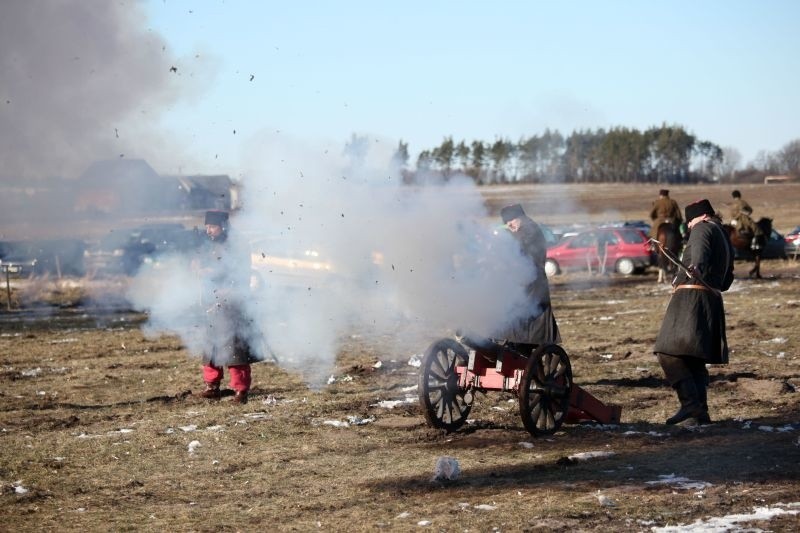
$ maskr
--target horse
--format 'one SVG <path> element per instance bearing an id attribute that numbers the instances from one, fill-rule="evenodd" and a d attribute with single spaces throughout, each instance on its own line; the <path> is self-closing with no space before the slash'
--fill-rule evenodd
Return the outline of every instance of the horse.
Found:
<path id="1" fill-rule="evenodd" d="M 683 243 L 681 235 L 677 225 L 671 222 L 663 222 L 657 227 L 656 238 L 662 248 L 670 252 L 673 256 L 678 257 L 682 248 Z M 678 267 L 672 262 L 662 253 L 658 253 L 656 263 L 659 271 L 657 283 L 669 283 L 668 275 L 674 275 Z"/>
<path id="2" fill-rule="evenodd" d="M 749 271 L 748 276 L 751 277 L 761 278 L 760 267 L 761 257 L 768 238 L 771 234 L 772 230 L 772 218 L 762 217 L 755 223 L 759 230 L 757 233 L 740 233 L 737 228 L 731 225 L 725 225 L 730 237 L 731 243 L 741 256 L 747 257 L 752 255 L 754 262 L 754 267 Z"/>

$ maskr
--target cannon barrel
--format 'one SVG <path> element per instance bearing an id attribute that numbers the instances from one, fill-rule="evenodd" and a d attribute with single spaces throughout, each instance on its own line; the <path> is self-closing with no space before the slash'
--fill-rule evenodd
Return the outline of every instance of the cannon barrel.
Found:
<path id="1" fill-rule="evenodd" d="M 475 337 L 460 331 L 456 331 L 456 337 L 459 342 L 476 351 L 479 351 L 488 355 L 499 356 L 503 354 L 507 349 L 488 338 L 482 337 Z"/>

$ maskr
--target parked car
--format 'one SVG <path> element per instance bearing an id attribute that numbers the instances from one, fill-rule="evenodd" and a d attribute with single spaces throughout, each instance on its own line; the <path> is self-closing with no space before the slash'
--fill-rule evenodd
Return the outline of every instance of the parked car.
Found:
<path id="1" fill-rule="evenodd" d="M 569 269 L 597 269 L 602 268 L 607 271 L 613 271 L 626 275 L 641 271 L 650 265 L 650 251 L 646 236 L 641 230 L 631 227 L 610 227 L 583 230 L 572 236 L 566 237 L 554 247 L 548 249 L 545 270 L 548 277 Z"/>
<path id="2" fill-rule="evenodd" d="M 800 254 L 800 226 L 796 226 L 795 228 L 788 233 L 784 238 L 784 250 L 786 255 L 796 257 Z"/>
<path id="3" fill-rule="evenodd" d="M 78 239 L 53 239 L 37 241 L 7 241 L 0 243 L 0 263 L 13 266 L 21 276 L 30 275 L 83 276 L 85 272 L 84 257 L 85 243 Z"/>
<path id="4" fill-rule="evenodd" d="M 787 242 L 782 235 L 773 229 L 766 243 L 761 255 L 761 259 L 786 259 L 787 255 Z M 751 260 L 755 258 L 749 249 L 742 250 L 736 248 L 734 258 L 741 260 Z"/>
<path id="5" fill-rule="evenodd" d="M 134 275 L 143 264 L 156 264 L 160 255 L 173 252 L 183 252 L 197 247 L 203 240 L 203 235 L 198 229 L 186 229 L 180 224 L 152 224 L 124 230 L 117 230 L 110 233 L 85 252 L 86 262 L 91 272 L 96 273 Z"/>

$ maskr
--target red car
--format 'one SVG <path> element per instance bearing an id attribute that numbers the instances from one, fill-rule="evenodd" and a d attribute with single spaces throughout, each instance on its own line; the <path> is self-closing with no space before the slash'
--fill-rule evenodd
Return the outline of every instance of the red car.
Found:
<path id="1" fill-rule="evenodd" d="M 643 270 L 650 265 L 651 254 L 647 236 L 640 229 L 620 227 L 585 229 L 575 235 L 565 238 L 556 245 L 548 249 L 545 270 L 548 277 L 569 269 L 590 269 L 597 272 L 602 266 L 605 271 L 613 271 L 626 275 Z"/>

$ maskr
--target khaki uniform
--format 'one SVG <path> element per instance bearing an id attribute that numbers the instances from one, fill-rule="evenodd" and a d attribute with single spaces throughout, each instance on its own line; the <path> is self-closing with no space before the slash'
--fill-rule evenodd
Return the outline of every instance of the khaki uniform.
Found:
<path id="1" fill-rule="evenodd" d="M 674 224 L 676 227 L 680 226 L 682 219 L 681 211 L 676 201 L 666 196 L 660 196 L 653 204 L 650 214 L 650 218 L 653 222 L 650 232 L 650 236 L 656 238 L 658 228 L 662 223 L 667 222 Z"/>
<path id="2" fill-rule="evenodd" d="M 739 233 L 748 233 L 752 235 L 755 235 L 761 231 L 759 229 L 751 217 L 753 211 L 750 205 L 744 200 L 740 198 L 735 198 L 731 207 L 731 219 L 732 223 L 737 229 Z"/>

